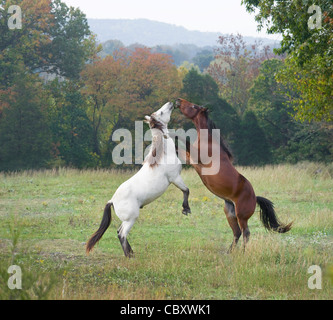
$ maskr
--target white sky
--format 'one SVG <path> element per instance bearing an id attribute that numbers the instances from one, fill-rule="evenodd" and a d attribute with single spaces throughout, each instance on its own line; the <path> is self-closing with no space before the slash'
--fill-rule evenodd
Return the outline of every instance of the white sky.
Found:
<path id="1" fill-rule="evenodd" d="M 250 36 L 265 37 L 278 40 L 280 35 L 267 35 L 265 31 L 257 33 L 257 25 L 254 19 L 254 15 L 246 12 L 245 6 L 241 5 L 241 0 L 140 0 L 62 0 L 69 6 L 79 7 L 85 13 L 88 18 L 111 19 L 132 19 L 143 18 L 182 26 L 190 30 L 209 31 L 225 33 L 239 33 L 245 36 Z"/>

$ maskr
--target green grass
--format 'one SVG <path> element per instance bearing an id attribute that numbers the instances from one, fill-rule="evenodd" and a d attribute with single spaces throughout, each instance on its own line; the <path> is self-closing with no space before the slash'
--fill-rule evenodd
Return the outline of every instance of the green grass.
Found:
<path id="1" fill-rule="evenodd" d="M 233 237 L 223 211 L 223 201 L 209 192 L 193 170 L 183 170 L 182 175 L 190 190 L 190 204 L 193 213 L 188 216 L 181 215 L 182 192 L 173 186 L 160 198 L 143 209 L 128 238 L 135 253 L 135 259 L 125 259 L 116 232 L 120 221 L 113 212 L 111 225 L 90 256 L 85 255 L 85 242 L 99 226 L 105 204 L 119 185 L 134 173 L 130 172 L 99 170 L 82 171 L 67 169 L 0 174 L 0 299 L 9 299 L 333 299 L 332 293 L 333 205 L 333 167 L 309 163 L 296 165 L 269 166 L 262 168 L 238 168 L 252 183 L 257 194 L 274 201 L 279 219 L 283 222 L 295 221 L 293 228 L 288 234 L 274 234 L 266 232 L 259 219 L 258 209 L 249 222 L 251 237 L 245 253 L 242 252 L 242 242 L 233 254 L 226 254 Z M 9 290 L 6 285 L 9 277 L 7 270 L 12 263 L 22 267 L 22 290 Z M 319 265 L 323 270 L 322 290 L 312 290 L 308 288 L 308 268 L 312 265 Z"/>

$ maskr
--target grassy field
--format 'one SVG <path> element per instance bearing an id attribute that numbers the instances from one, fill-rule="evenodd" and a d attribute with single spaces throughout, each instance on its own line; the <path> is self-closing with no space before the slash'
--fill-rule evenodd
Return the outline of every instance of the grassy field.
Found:
<path id="1" fill-rule="evenodd" d="M 262 168 L 238 168 L 252 183 L 257 194 L 274 201 L 278 216 L 283 223 L 294 221 L 294 228 L 287 234 L 268 233 L 260 223 L 258 209 L 249 222 L 251 237 L 245 253 L 242 250 L 242 240 L 234 253 L 227 255 L 227 250 L 232 241 L 232 234 L 223 211 L 223 201 L 209 192 L 193 170 L 183 170 L 182 175 L 190 190 L 191 215 L 185 216 L 181 213 L 182 193 L 172 185 L 163 196 L 143 209 L 129 236 L 129 241 L 135 253 L 135 259 L 125 259 L 116 232 L 120 222 L 113 212 L 111 225 L 98 245 L 88 257 L 85 253 L 85 242 L 99 226 L 105 204 L 119 185 L 133 174 L 133 172 L 105 171 L 82 171 L 67 169 L 49 171 L 0 174 L 0 299 L 231 299 L 332 299 L 333 247 L 333 167 L 308 163 L 296 165 L 270 166 Z M 22 268 L 22 290 L 8 290 L 8 267 L 14 264 Z M 319 265 L 322 270 L 322 289 L 308 289 L 309 274 L 307 269 L 312 265 Z"/>

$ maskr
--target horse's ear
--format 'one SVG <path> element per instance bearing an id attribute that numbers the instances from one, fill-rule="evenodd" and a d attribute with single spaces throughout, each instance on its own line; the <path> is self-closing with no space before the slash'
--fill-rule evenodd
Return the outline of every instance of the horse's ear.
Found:
<path id="1" fill-rule="evenodd" d="M 209 113 L 210 111 L 207 107 L 203 107 L 202 109 L 202 113 L 203 112 Z"/>
<path id="2" fill-rule="evenodd" d="M 151 117 L 149 116 L 145 116 L 145 118 L 144 122 L 148 124 L 150 123 L 151 119 Z"/>

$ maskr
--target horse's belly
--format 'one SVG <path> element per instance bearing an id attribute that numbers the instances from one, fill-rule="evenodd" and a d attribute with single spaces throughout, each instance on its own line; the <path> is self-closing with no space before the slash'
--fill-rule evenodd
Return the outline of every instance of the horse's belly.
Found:
<path id="1" fill-rule="evenodd" d="M 141 207 L 145 206 L 152 202 L 161 196 L 164 192 L 165 191 L 160 191 L 162 192 L 158 192 L 151 194 L 150 194 L 144 198 L 144 199 L 141 203 Z"/>
<path id="2" fill-rule="evenodd" d="M 207 188 L 209 190 L 214 194 L 219 197 L 226 200 L 232 200 L 232 196 L 234 192 L 233 183 L 232 183 L 228 181 L 222 181 L 220 177 L 212 176 L 201 176 L 201 178 L 204 184 Z"/>

